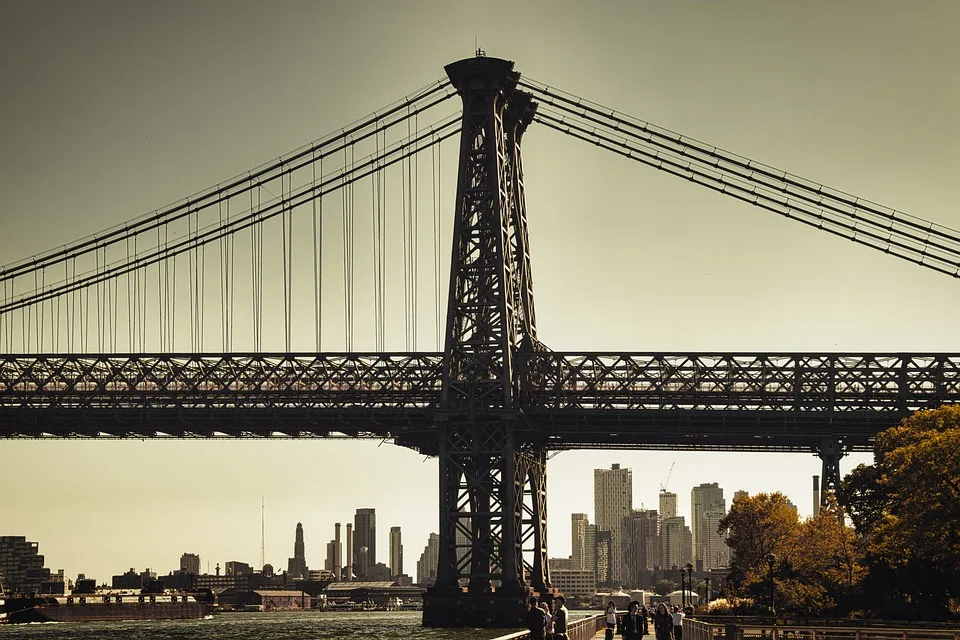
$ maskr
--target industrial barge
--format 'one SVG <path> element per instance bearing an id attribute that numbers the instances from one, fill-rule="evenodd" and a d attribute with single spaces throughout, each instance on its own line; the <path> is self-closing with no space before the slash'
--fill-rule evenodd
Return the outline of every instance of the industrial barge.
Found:
<path id="1" fill-rule="evenodd" d="M 214 603 L 214 597 L 210 591 L 195 591 L 183 592 L 165 591 L 160 593 L 95 593 L 64 595 L 0 596 L 0 624 L 48 622 L 127 621 L 135 620 L 200 619 L 211 613 Z"/>

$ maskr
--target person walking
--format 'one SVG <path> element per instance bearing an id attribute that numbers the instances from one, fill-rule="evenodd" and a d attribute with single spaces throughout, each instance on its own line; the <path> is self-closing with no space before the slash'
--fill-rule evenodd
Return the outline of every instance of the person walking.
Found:
<path id="1" fill-rule="evenodd" d="M 657 606 L 653 618 L 655 634 L 656 640 L 672 640 L 673 620 L 665 604 L 661 602 Z"/>
<path id="2" fill-rule="evenodd" d="M 613 640 L 615 629 L 617 625 L 617 617 L 616 613 L 617 611 L 615 602 L 611 600 L 607 604 L 605 611 L 605 619 L 606 625 L 605 640 Z"/>
<path id="3" fill-rule="evenodd" d="M 671 615 L 673 627 L 673 632 L 674 640 L 682 640 L 683 633 L 682 624 L 683 619 L 685 616 L 684 612 L 680 610 L 680 607 L 675 605 Z"/>
<path id="4" fill-rule="evenodd" d="M 541 602 L 540 607 L 545 614 L 544 633 L 546 640 L 552 640 L 554 632 L 553 629 L 553 616 L 550 611 L 549 605 L 545 602 Z"/>
<path id="5" fill-rule="evenodd" d="M 645 605 L 641 604 L 640 609 L 640 615 L 642 620 L 643 626 L 643 635 L 648 635 L 649 633 L 648 621 L 649 613 Z"/>
<path id="6" fill-rule="evenodd" d="M 643 636 L 643 620 L 639 614 L 640 604 L 638 601 L 631 601 L 628 606 L 628 611 L 620 618 L 620 634 L 624 640 L 640 640 Z"/>
<path id="7" fill-rule="evenodd" d="M 539 607 L 536 596 L 528 598 L 528 606 L 525 618 L 530 640 L 545 640 L 545 616 L 544 611 Z"/>
<path id="8" fill-rule="evenodd" d="M 567 629 L 568 611 L 565 606 L 565 599 L 562 595 L 555 598 L 555 606 L 553 622 L 554 640 L 567 640 Z"/>

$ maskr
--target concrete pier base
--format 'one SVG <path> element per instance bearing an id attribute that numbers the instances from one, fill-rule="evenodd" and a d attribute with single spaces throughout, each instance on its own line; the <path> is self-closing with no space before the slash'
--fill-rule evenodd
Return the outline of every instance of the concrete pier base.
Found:
<path id="1" fill-rule="evenodd" d="M 488 592 L 472 593 L 464 589 L 438 588 L 434 587 L 427 590 L 423 597 L 423 626 L 444 628 L 457 627 L 492 628 L 523 628 L 527 598 L 537 595 L 531 588 L 506 591 L 492 590 Z"/>

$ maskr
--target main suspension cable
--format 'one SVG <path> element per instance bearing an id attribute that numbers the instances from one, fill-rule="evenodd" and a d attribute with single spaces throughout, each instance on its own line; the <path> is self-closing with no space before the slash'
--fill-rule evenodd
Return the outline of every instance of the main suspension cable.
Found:
<path id="1" fill-rule="evenodd" d="M 350 144 L 369 138 L 381 131 L 403 123 L 410 113 L 419 113 L 430 109 L 455 96 L 456 91 L 446 78 L 431 83 L 409 95 L 349 125 L 280 157 L 276 160 L 222 182 L 213 188 L 202 191 L 157 210 L 83 238 L 62 247 L 12 263 L 0 269 L 0 282 L 31 271 L 123 241 L 128 236 L 152 231 L 156 226 L 170 223 L 189 215 L 194 211 L 214 206 L 224 199 L 235 196 L 256 188 L 277 177 L 275 172 L 292 172 L 309 164 L 317 152 L 329 156 L 337 153 Z"/>
<path id="2" fill-rule="evenodd" d="M 267 206 L 262 203 L 261 196 L 262 187 L 258 189 L 257 206 L 252 206 L 247 214 L 236 217 L 227 225 L 220 227 L 216 224 L 167 246 L 163 250 L 157 249 L 116 266 L 106 266 L 106 247 L 98 247 L 97 256 L 103 251 L 104 259 L 102 266 L 98 261 L 97 270 L 81 275 L 81 279 L 63 283 L 58 283 L 44 290 L 25 293 L 15 300 L 0 307 L 0 313 L 4 313 L 83 288 L 94 285 L 136 269 L 193 249 L 261 223 L 281 214 L 285 206 L 295 207 L 321 195 L 332 193 L 373 173 L 378 165 L 382 167 L 390 166 L 459 133 L 460 117 L 452 115 L 429 127 L 423 129 L 412 140 L 396 142 L 376 157 L 370 156 L 324 178 L 316 185 L 307 184 L 285 198 L 277 198 Z"/>
<path id="3" fill-rule="evenodd" d="M 863 229 L 848 221 L 828 217 L 823 209 L 769 192 L 763 187 L 719 171 L 711 174 L 694 163 L 675 158 L 661 150 L 649 148 L 637 142 L 610 136 L 591 128 L 579 125 L 541 108 L 535 116 L 535 120 L 553 129 L 642 163 L 692 181 L 707 187 L 850 240 L 885 252 L 954 277 L 960 277 L 960 262 L 932 255 L 922 245 L 919 249 L 891 236 L 885 237 L 873 231 Z"/>

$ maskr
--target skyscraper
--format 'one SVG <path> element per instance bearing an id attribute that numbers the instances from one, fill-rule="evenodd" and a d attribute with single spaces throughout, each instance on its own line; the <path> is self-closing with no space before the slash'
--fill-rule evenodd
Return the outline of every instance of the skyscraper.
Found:
<path id="1" fill-rule="evenodd" d="M 584 547 L 584 569 L 588 570 L 593 572 L 595 577 L 597 573 L 597 526 L 593 524 L 586 525 Z"/>
<path id="2" fill-rule="evenodd" d="M 417 584 L 424 585 L 432 584 L 436 579 L 439 557 L 439 550 L 440 544 L 439 535 L 432 532 L 429 536 L 428 542 L 417 563 Z"/>
<path id="3" fill-rule="evenodd" d="M 692 562 L 692 534 L 689 528 L 685 524 L 685 519 L 682 515 L 673 517 L 661 518 L 660 535 L 660 567 L 666 569 L 684 567 L 688 563 Z"/>
<path id="4" fill-rule="evenodd" d="M 305 560 L 303 527 L 301 523 L 297 523 L 295 537 L 294 552 L 294 556 L 288 559 L 288 564 L 287 573 L 296 578 L 305 580 L 308 576 L 308 569 Z"/>
<path id="5" fill-rule="evenodd" d="M 571 514 L 571 527 L 572 569 L 581 570 L 587 568 L 585 556 L 586 531 L 589 524 L 588 515 L 581 513 Z"/>
<path id="6" fill-rule="evenodd" d="M 612 584 L 621 582 L 623 577 L 622 572 L 624 561 L 622 538 L 624 519 L 632 512 L 632 470 L 627 468 L 621 468 L 619 464 L 613 464 L 611 469 L 594 469 L 595 521 L 598 531 L 608 531 L 610 535 L 609 553 L 607 563 L 609 577 L 607 581 L 598 579 L 598 583 L 608 582 Z M 598 536 L 598 550 L 600 545 Z"/>
<path id="7" fill-rule="evenodd" d="M 626 571 L 625 582 L 632 587 L 646 587 L 651 586 L 647 579 L 650 575 L 651 570 L 660 565 L 660 544 L 658 532 L 658 514 L 656 510 L 648 510 L 642 509 L 633 511 L 626 521 L 624 529 L 624 542 L 626 558 Z"/>
<path id="8" fill-rule="evenodd" d="M 725 546 L 722 535 L 717 532 L 717 525 L 726 513 L 725 502 L 722 488 L 715 482 L 702 484 L 691 489 L 691 523 L 693 547 L 693 562 L 702 564 L 702 569 L 707 570 L 718 567 L 720 545 Z"/>
<path id="9" fill-rule="evenodd" d="M 389 542 L 389 568 L 391 577 L 403 574 L 403 551 L 401 535 L 401 528 L 398 526 L 392 526 L 390 529 Z"/>
<path id="10" fill-rule="evenodd" d="M 676 493 L 661 490 L 659 494 L 659 509 L 661 522 L 665 519 L 675 517 L 677 514 L 678 497 Z"/>
<path id="11" fill-rule="evenodd" d="M 353 537 L 353 569 L 360 581 L 366 579 L 370 570 L 376 562 L 376 517 L 374 508 L 358 508 L 355 513 Z"/>

